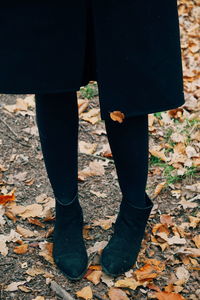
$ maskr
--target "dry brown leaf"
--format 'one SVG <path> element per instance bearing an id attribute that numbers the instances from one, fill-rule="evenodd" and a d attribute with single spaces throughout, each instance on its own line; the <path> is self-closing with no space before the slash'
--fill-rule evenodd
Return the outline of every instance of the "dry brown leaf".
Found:
<path id="1" fill-rule="evenodd" d="M 189 272 L 188 271 L 184 266 L 181 266 L 177 268 L 176 271 L 176 275 L 178 279 L 175 283 L 177 285 L 182 285 L 186 283 L 184 282 L 187 282 L 190 276 Z"/>
<path id="2" fill-rule="evenodd" d="M 167 226 L 167 225 L 159 223 L 157 224 L 155 224 L 152 229 L 152 233 L 155 235 L 156 235 L 158 231 L 158 233 L 164 233 L 162 232 L 166 233 L 167 237 L 170 233 L 170 232 Z"/>
<path id="3" fill-rule="evenodd" d="M 90 286 L 86 286 L 84 287 L 80 290 L 76 292 L 77 297 L 79 297 L 86 300 L 89 300 L 93 298 L 93 294 L 92 290 Z"/>
<path id="4" fill-rule="evenodd" d="M 108 219 L 101 219 L 93 221 L 92 225 L 95 226 L 100 226 L 102 229 L 107 230 L 112 227 L 112 224 L 115 223 L 116 219 L 116 215 L 112 216 L 108 216 Z"/>
<path id="5" fill-rule="evenodd" d="M 101 281 L 107 285 L 109 287 L 113 286 L 114 285 L 113 278 L 113 277 L 108 275 L 103 272 L 101 277 Z"/>
<path id="6" fill-rule="evenodd" d="M 182 254 L 193 257 L 200 257 L 200 249 L 192 248 L 181 248 L 175 253 Z"/>
<path id="7" fill-rule="evenodd" d="M 21 213 L 17 214 L 20 216 L 24 219 L 30 217 L 37 217 L 41 215 L 43 210 L 43 209 L 42 205 L 36 203 L 34 204 L 28 205 L 25 207 L 25 211 Z"/>
<path id="8" fill-rule="evenodd" d="M 157 299 L 160 300 L 187 300 L 184 297 L 179 294 L 175 293 L 174 293 L 163 291 L 159 292 L 158 292 L 154 294 Z"/>
<path id="9" fill-rule="evenodd" d="M 152 153 L 150 154 L 166 162 L 168 161 L 168 159 L 165 155 L 163 150 L 162 152 L 157 150 L 153 148 L 151 148 L 150 150 L 149 148 L 149 152 Z"/>
<path id="10" fill-rule="evenodd" d="M 98 144 L 96 143 L 90 143 L 83 141 L 79 141 L 79 149 L 80 153 L 93 154 L 96 150 Z"/>
<path id="11" fill-rule="evenodd" d="M 108 292 L 109 299 L 114 300 L 128 300 L 129 298 L 124 291 L 118 288 L 112 287 L 111 287 Z"/>
<path id="12" fill-rule="evenodd" d="M 26 283 L 26 281 L 20 281 L 16 282 L 13 282 L 7 285 L 5 289 L 3 290 L 6 291 L 10 291 L 8 292 L 17 291 L 18 290 L 18 286 L 20 285 L 24 285 L 22 284 Z"/>
<path id="13" fill-rule="evenodd" d="M 154 196 L 157 196 L 162 190 L 166 185 L 167 182 L 165 181 L 160 183 L 156 186 L 156 187 L 154 191 Z"/>
<path id="14" fill-rule="evenodd" d="M 123 113 L 120 111 L 112 111 L 114 112 L 110 112 L 110 118 L 114 121 L 119 121 L 117 122 L 122 123 L 125 117 L 124 113 Z"/>
<path id="15" fill-rule="evenodd" d="M 103 165 L 102 162 L 97 161 L 99 160 L 94 160 L 94 161 L 89 163 L 89 166 L 83 169 L 78 171 L 78 177 L 82 180 L 86 180 L 84 179 L 90 176 L 101 176 L 105 174 L 105 170 Z"/>
<path id="16" fill-rule="evenodd" d="M 173 224 L 173 219 L 170 215 L 164 214 L 163 213 L 160 217 L 160 221 L 162 224 L 166 224 L 168 226 L 172 226 Z"/>
<path id="17" fill-rule="evenodd" d="M 191 216 L 189 216 L 190 223 L 190 227 L 194 228 L 198 227 L 197 226 L 200 222 L 200 218 Z"/>
<path id="18" fill-rule="evenodd" d="M 160 272 L 161 274 L 162 270 L 160 270 L 160 268 L 154 265 L 150 264 L 145 264 L 144 266 L 134 272 L 135 275 L 138 281 L 150 281 L 154 278 L 156 278 L 159 274 Z"/>
<path id="19" fill-rule="evenodd" d="M 190 208 L 194 208 L 198 206 L 198 204 L 196 203 L 191 202 L 187 201 L 184 199 L 183 199 L 179 202 L 177 203 L 180 204 L 181 204 L 184 210 L 185 209 Z"/>
<path id="20" fill-rule="evenodd" d="M 107 245 L 108 241 L 104 241 L 98 242 L 97 240 L 93 246 L 88 248 L 87 251 L 89 256 L 91 253 L 98 252 L 96 253 L 101 254 L 102 251 L 105 246 Z"/>
<path id="21" fill-rule="evenodd" d="M 200 234 L 198 235 L 197 235 L 192 239 L 194 242 L 197 248 L 200 248 Z"/>
<path id="22" fill-rule="evenodd" d="M 90 231 L 89 230 L 93 227 L 90 225 L 84 225 L 83 228 L 83 235 L 86 240 L 92 240 L 93 238 L 93 236 L 90 236 Z"/>
<path id="23" fill-rule="evenodd" d="M 86 277 L 86 278 L 92 282 L 96 285 L 99 283 L 102 275 L 102 271 L 100 270 L 96 270 L 92 272 Z"/>
<path id="24" fill-rule="evenodd" d="M 94 108 L 90 109 L 88 112 L 84 112 L 79 115 L 79 118 L 89 122 L 92 124 L 96 124 L 97 122 L 101 121 L 100 110 L 99 108 Z"/>
<path id="25" fill-rule="evenodd" d="M 9 202 L 15 201 L 15 197 L 14 192 L 13 194 L 1 195 L 0 196 L 0 204 L 4 205 Z"/>
<path id="26" fill-rule="evenodd" d="M 33 218 L 29 217 L 31 218 L 27 218 L 27 221 L 31 224 L 33 224 L 43 228 L 45 228 L 45 224 L 44 224 L 37 219 Z"/>
<path id="27" fill-rule="evenodd" d="M 53 247 L 53 243 L 52 242 L 48 242 L 44 241 L 46 242 L 41 242 L 40 241 L 39 246 L 42 251 L 39 252 L 39 255 L 43 256 L 47 261 L 54 265 L 55 265 L 55 264 L 52 254 Z"/>
<path id="28" fill-rule="evenodd" d="M 12 250 L 17 254 L 22 254 L 27 253 L 28 249 L 28 247 L 29 245 L 24 243 L 24 244 L 17 246 Z"/>
<path id="29" fill-rule="evenodd" d="M 78 97 L 78 107 L 79 115 L 83 112 L 85 111 L 89 104 L 89 100 L 87 99 L 79 99 Z"/>
<path id="30" fill-rule="evenodd" d="M 38 235 L 34 232 L 30 230 L 19 225 L 17 225 L 16 228 L 16 232 L 20 233 L 23 237 L 30 237 Z"/>
<path id="31" fill-rule="evenodd" d="M 33 277 L 34 277 L 41 274 L 42 275 L 46 278 L 53 278 L 54 276 L 54 275 L 41 268 L 35 267 L 33 267 L 28 269 L 27 268 L 26 273 L 29 275 Z"/>
<path id="32" fill-rule="evenodd" d="M 24 292 L 28 293 L 32 291 L 32 289 L 28 287 L 22 285 L 21 287 L 19 284 L 18 289 Z"/>
<path id="33" fill-rule="evenodd" d="M 142 284 L 138 281 L 137 281 L 133 278 L 124 278 L 126 279 L 119 280 L 114 283 L 114 286 L 117 287 L 122 287 L 129 288 L 133 290 L 134 290 L 140 285 Z"/>

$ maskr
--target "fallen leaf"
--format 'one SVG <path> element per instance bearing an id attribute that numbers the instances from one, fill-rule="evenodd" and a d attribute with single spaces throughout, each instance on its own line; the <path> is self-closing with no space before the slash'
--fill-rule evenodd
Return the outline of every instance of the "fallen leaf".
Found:
<path id="1" fill-rule="evenodd" d="M 21 244 L 23 245 L 16 246 L 13 251 L 18 254 L 23 254 L 27 253 L 28 249 L 28 246 L 30 245 L 26 244 Z"/>
<path id="2" fill-rule="evenodd" d="M 17 225 L 16 228 L 16 232 L 20 233 L 23 237 L 31 237 L 36 235 L 36 233 L 30 230 L 19 225 Z"/>
<path id="3" fill-rule="evenodd" d="M 122 287 L 129 288 L 133 290 L 135 290 L 140 284 L 141 286 L 141 283 L 132 278 L 124 278 L 126 279 L 119 280 L 114 283 L 114 286 L 117 287 Z"/>
<path id="4" fill-rule="evenodd" d="M 9 202 L 15 201 L 15 197 L 14 192 L 13 194 L 9 195 L 11 194 L 4 195 L 0 195 L 0 204 L 4 204 L 3 205 Z"/>
<path id="5" fill-rule="evenodd" d="M 123 113 L 120 111 L 112 111 L 114 112 L 110 112 L 110 118 L 114 121 L 119 121 L 117 122 L 122 123 L 125 117 L 124 113 Z"/>
<path id="6" fill-rule="evenodd" d="M 47 261 L 54 265 L 55 265 L 55 264 L 52 254 L 53 247 L 53 243 L 51 242 L 43 241 L 45 242 L 41 242 L 40 241 L 39 246 L 41 250 L 39 253 L 39 255 L 43 256 Z"/>
<path id="7" fill-rule="evenodd" d="M 102 271 L 96 270 L 94 271 L 87 276 L 86 278 L 92 282 L 96 285 L 100 282 L 101 277 L 102 273 Z"/>
<path id="8" fill-rule="evenodd" d="M 108 292 L 109 299 L 114 300 L 128 300 L 129 298 L 124 291 L 118 288 L 112 287 L 111 287 Z"/>
<path id="9" fill-rule="evenodd" d="M 84 298 L 82 299 L 88 300 L 93 298 L 93 294 L 92 290 L 90 286 L 86 286 L 84 287 L 80 290 L 76 292 L 77 297 Z"/>
<path id="10" fill-rule="evenodd" d="M 160 300 L 187 300 L 184 297 L 179 294 L 175 293 L 166 292 L 164 291 L 160 291 L 162 292 L 158 292 L 154 294 L 157 299 Z"/>
<path id="11" fill-rule="evenodd" d="M 115 216 L 107 216 L 110 218 L 106 219 L 101 219 L 93 221 L 92 225 L 95 226 L 100 226 L 102 229 L 106 230 L 112 227 L 112 224 L 115 223 L 117 215 L 113 215 Z"/>
<path id="12" fill-rule="evenodd" d="M 27 282 L 25 281 L 19 281 L 17 282 L 13 282 L 7 285 L 5 289 L 3 290 L 5 291 L 9 291 L 10 292 L 18 290 L 18 286 L 20 285 L 24 285 L 23 284 Z"/>
<path id="13" fill-rule="evenodd" d="M 194 242 L 197 248 L 200 248 L 200 234 L 198 235 L 197 235 L 192 239 Z"/>
<path id="14" fill-rule="evenodd" d="M 160 268 L 154 265 L 150 264 L 145 264 L 144 266 L 134 272 L 135 275 L 138 281 L 147 281 L 152 280 L 152 279 L 157 277 L 162 271 Z"/>
<path id="15" fill-rule="evenodd" d="M 190 224 L 189 226 L 193 228 L 196 228 L 197 226 L 200 222 L 200 218 L 191 216 L 189 216 Z"/>

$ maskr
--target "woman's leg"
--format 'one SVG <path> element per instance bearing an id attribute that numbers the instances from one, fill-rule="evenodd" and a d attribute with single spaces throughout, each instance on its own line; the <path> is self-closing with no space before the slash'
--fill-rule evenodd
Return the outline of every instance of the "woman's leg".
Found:
<path id="1" fill-rule="evenodd" d="M 68 279 L 76 280 L 81 278 L 87 270 L 88 258 L 83 236 L 83 216 L 82 209 L 79 202 L 78 195 L 78 157 L 78 124 L 79 120 L 78 115 L 78 108 L 76 91 L 53 94 L 38 94 L 35 96 L 36 104 L 36 117 L 40 138 L 43 155 L 46 168 L 48 175 L 55 197 L 55 207 L 56 217 L 53 235 L 53 257 L 56 264 L 64 273 Z"/>
<path id="2" fill-rule="evenodd" d="M 108 140 L 110 145 L 117 172 L 119 183 L 124 200 L 138 207 L 145 207 L 145 189 L 147 180 L 148 172 L 148 114 L 143 115 L 135 116 L 126 119 L 121 123 L 119 123 L 110 119 L 105 120 L 105 124 L 107 133 Z"/>
<path id="3" fill-rule="evenodd" d="M 60 203 L 64 204 L 68 204 L 73 200 L 77 193 L 78 188 L 77 185 L 77 179 L 78 175 L 77 172 L 78 168 L 77 164 L 78 146 L 78 108 L 76 91 L 71 92 L 48 94 L 35 94 L 36 110 L 36 117 L 40 138 L 41 145 L 45 164 L 49 179 L 55 196 Z"/>
<path id="4" fill-rule="evenodd" d="M 128 118 L 122 123 L 117 123 L 112 120 L 107 120 L 105 121 L 108 137 L 114 160 L 123 197 L 121 202 L 119 212 L 114 227 L 113 235 L 104 249 L 101 256 L 101 263 L 103 271 L 112 276 L 117 276 L 127 271 L 135 264 L 140 248 L 148 218 L 152 208 L 152 203 L 145 190 L 148 172 L 148 115 L 141 115 Z"/>

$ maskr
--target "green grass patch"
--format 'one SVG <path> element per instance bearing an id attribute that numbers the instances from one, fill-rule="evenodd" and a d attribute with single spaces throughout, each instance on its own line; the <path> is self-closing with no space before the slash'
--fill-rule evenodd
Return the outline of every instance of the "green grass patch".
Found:
<path id="1" fill-rule="evenodd" d="M 96 96 L 98 96 L 98 88 L 97 83 L 91 84 L 90 83 L 84 87 L 81 87 L 80 90 L 81 96 L 84 98 L 90 99 Z"/>

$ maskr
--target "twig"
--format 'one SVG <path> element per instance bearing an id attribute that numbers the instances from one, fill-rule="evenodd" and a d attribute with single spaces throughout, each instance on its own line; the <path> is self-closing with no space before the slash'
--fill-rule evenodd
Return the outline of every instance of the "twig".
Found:
<path id="1" fill-rule="evenodd" d="M 95 155 L 86 153 L 80 153 L 78 154 L 83 154 L 94 158 L 101 159 L 105 161 L 109 160 L 109 163 L 110 161 L 113 165 L 114 163 L 114 161 L 106 157 L 103 157 L 99 155 Z"/>
<path id="2" fill-rule="evenodd" d="M 22 141 L 21 143 L 21 138 L 18 137 L 18 136 L 13 130 L 5 121 L 6 120 L 1 119 L 0 120 L 13 134 L 16 138 L 17 139 L 15 139 L 7 134 L 5 132 L 3 133 L 7 135 L 5 136 L 7 136 L 13 140 L 18 142 L 22 145 L 27 147 L 31 147 L 31 145 L 23 143 Z"/>
<path id="3" fill-rule="evenodd" d="M 1 119 L 0 120 L 3 124 L 4 123 L 5 126 L 14 134 L 17 139 L 19 139 L 18 135 L 14 132 L 12 128 L 7 124 L 5 120 Z"/>

